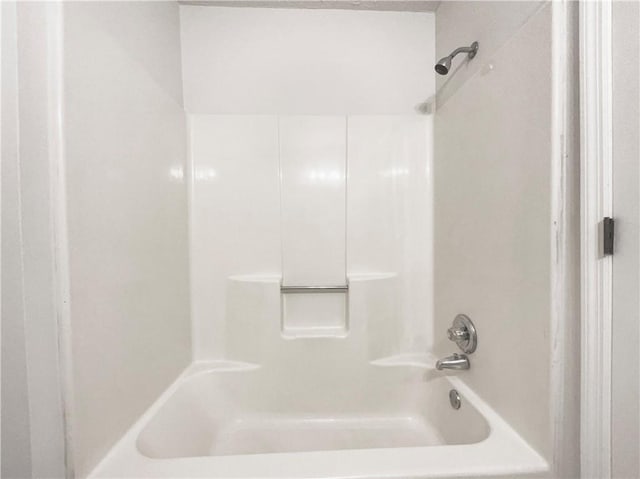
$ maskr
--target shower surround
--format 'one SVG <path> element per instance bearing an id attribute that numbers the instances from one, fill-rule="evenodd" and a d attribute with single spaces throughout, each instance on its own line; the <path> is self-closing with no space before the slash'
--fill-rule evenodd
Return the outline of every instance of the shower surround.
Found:
<path id="1" fill-rule="evenodd" d="M 459 379 L 445 377 L 434 369 L 432 328 L 432 117 L 423 115 L 341 116 L 299 116 L 191 115 L 189 120 L 190 147 L 193 338 L 196 361 L 131 429 L 92 476 L 284 478 L 361 476 L 366 477 L 440 478 L 463 471 L 480 474 L 535 473 L 546 470 L 547 462 Z M 286 287 L 343 286 L 346 290 L 289 292 Z M 453 387 L 462 395 L 463 407 L 457 411 L 449 405 L 448 394 Z M 496 464 L 497 450 L 503 458 Z"/>
<path id="2" fill-rule="evenodd" d="M 431 171 L 432 119 L 426 116 L 234 116 L 196 115 L 190 116 L 190 143 L 192 172 L 191 217 L 193 340 L 195 359 L 224 359 L 265 361 L 269 355 L 260 351 L 281 348 L 279 342 L 307 337 L 348 339 L 354 317 L 367 316 L 371 360 L 394 354 L 429 351 L 432 335 L 431 261 L 432 225 Z M 280 286 L 348 286 L 348 292 L 281 293 Z M 359 289 L 375 298 L 375 307 L 357 297 Z M 262 298 L 265 303 L 262 307 L 251 306 Z M 272 340 L 269 331 L 278 333 Z"/>

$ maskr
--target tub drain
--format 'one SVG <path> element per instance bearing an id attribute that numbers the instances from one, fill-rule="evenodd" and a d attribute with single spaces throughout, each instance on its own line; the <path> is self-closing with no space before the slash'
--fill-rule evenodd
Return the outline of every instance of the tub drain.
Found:
<path id="1" fill-rule="evenodd" d="M 459 394 L 456 389 L 451 389 L 449 393 L 449 397 L 450 403 L 452 407 L 453 408 L 457 410 L 461 407 L 461 399 Z"/>

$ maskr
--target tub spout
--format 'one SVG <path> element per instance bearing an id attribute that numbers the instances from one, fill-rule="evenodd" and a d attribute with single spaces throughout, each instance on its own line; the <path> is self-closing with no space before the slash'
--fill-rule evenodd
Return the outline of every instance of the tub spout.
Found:
<path id="1" fill-rule="evenodd" d="M 456 370 L 466 370 L 470 368 L 470 363 L 467 355 L 454 353 L 453 355 L 444 358 L 436 362 L 436 369 L 439 370 L 447 369 Z"/>

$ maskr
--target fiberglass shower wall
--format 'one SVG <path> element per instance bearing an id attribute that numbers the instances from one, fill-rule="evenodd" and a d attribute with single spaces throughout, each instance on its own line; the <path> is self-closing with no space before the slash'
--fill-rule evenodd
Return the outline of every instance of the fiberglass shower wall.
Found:
<path id="1" fill-rule="evenodd" d="M 432 204 L 431 193 L 432 117 L 422 111 L 434 92 L 433 72 L 434 32 L 433 13 L 228 8 L 181 5 L 181 24 L 185 105 L 189 120 L 191 180 L 190 208 L 193 341 L 195 359 L 223 358 L 259 361 L 274 354 L 282 338 L 348 338 L 355 348 L 363 346 L 369 359 L 414 351 L 423 353 L 432 343 Z M 349 283 L 349 293 L 280 295 L 280 286 L 335 286 Z"/>
<path id="2" fill-rule="evenodd" d="M 553 63 L 575 58 L 570 51 L 554 60 L 554 42 L 561 45 L 570 20 L 556 39 L 553 24 L 562 20 L 552 2 L 442 2 L 437 11 L 437 45 L 439 58 L 463 41 L 478 40 L 481 47 L 474 61 L 461 65 L 453 76 L 438 78 L 437 107 L 435 118 L 435 282 L 436 352 L 446 354 L 451 350 L 445 334 L 456 314 L 463 312 L 471 317 L 479 331 L 480 344 L 465 380 L 543 456 L 552 457 L 559 407 L 567 424 L 579 424 L 579 411 L 574 404 L 580 388 L 574 373 L 566 373 L 561 390 L 565 398 L 554 396 L 552 367 L 559 367 L 558 355 L 566 348 L 567 365 L 579 357 L 578 292 L 578 239 L 579 224 L 577 210 L 566 211 L 566 229 L 555 215 L 553 200 L 561 183 L 572 203 L 578 205 L 576 126 L 570 122 L 566 132 L 554 116 L 554 104 L 563 98 L 564 90 L 554 83 Z M 557 307 L 554 303 L 554 276 L 559 260 L 554 252 L 563 234 L 570 238 L 568 271 L 570 298 L 565 346 L 557 341 Z M 568 427 L 566 456 L 575 454 L 580 432 Z M 554 180 L 556 162 L 561 162 L 567 170 Z M 560 138 L 568 143 L 560 154 L 553 148 Z M 555 477 L 567 477 L 573 474 L 566 471 Z M 464 25 L 464 36 L 460 36 L 459 25 Z"/>

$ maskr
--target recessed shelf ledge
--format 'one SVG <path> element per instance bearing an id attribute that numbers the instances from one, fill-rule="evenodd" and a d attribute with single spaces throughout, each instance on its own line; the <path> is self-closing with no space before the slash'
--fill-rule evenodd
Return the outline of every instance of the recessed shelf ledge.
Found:
<path id="1" fill-rule="evenodd" d="M 202 360 L 193 362 L 183 373 L 187 376 L 208 372 L 230 372 L 249 371 L 259 369 L 263 366 L 258 364 L 246 362 L 229 360 Z"/>
<path id="2" fill-rule="evenodd" d="M 348 288 L 349 284 L 353 282 L 361 282 L 391 279 L 397 277 L 397 273 L 393 272 L 377 272 L 373 273 L 361 273 L 351 274 L 347 276 L 347 285 L 328 286 L 332 288 Z M 244 282 L 267 283 L 276 283 L 281 284 L 283 278 L 279 275 L 263 274 L 242 274 L 240 275 L 232 275 L 227 278 L 230 280 Z M 284 286 L 290 288 L 302 288 L 308 286 Z M 310 287 L 319 289 L 325 286 L 310 286 Z"/>
<path id="3" fill-rule="evenodd" d="M 406 354 L 400 354 L 381 358 L 371 361 L 370 364 L 383 367 L 412 367 L 421 368 L 427 370 L 435 370 L 435 364 L 437 359 L 432 353 L 408 353 Z"/>

